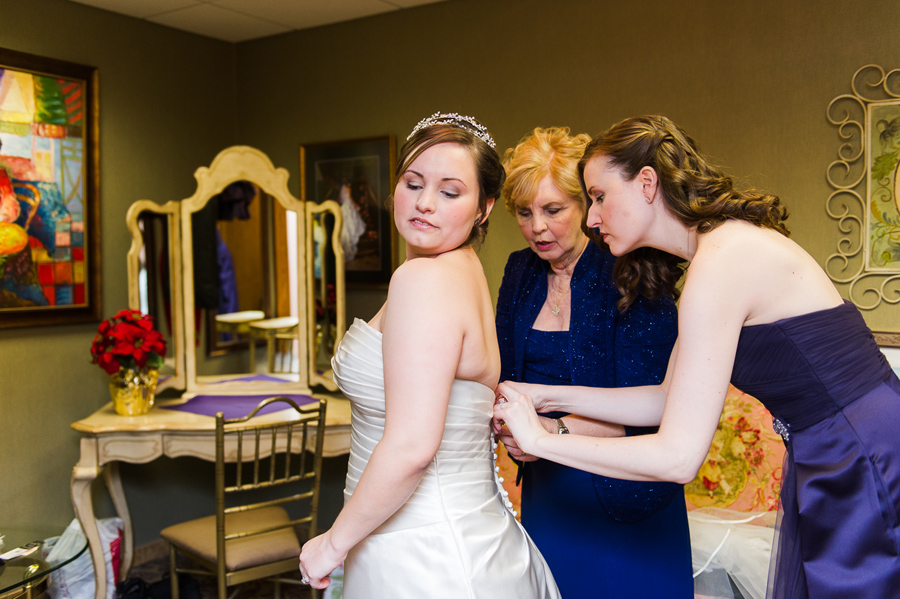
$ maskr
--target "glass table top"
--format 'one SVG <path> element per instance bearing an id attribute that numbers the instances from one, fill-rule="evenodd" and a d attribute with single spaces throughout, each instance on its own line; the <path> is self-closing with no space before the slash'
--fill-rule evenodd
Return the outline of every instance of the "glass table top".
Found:
<path id="1" fill-rule="evenodd" d="M 11 559 L 0 565 L 0 599 L 18 596 L 14 591 L 36 584 L 52 572 L 70 563 L 87 552 L 88 546 L 86 539 L 65 547 L 61 546 L 51 553 L 56 541 L 66 527 L 28 526 L 18 524 L 7 526 L 0 520 L 0 533 L 3 543 L 0 547 L 0 555 L 29 543 L 36 542 L 40 544 L 37 549 L 28 555 Z"/>

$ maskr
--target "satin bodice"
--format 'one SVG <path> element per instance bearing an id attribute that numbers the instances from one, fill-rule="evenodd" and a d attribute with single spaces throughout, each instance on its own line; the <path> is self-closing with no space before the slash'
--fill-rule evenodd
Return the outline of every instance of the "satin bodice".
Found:
<path id="1" fill-rule="evenodd" d="M 444 519 L 447 511 L 464 513 L 480 507 L 485 496 L 500 496 L 494 471 L 489 426 L 493 411 L 494 391 L 478 382 L 457 379 L 452 384 L 444 434 L 436 454 L 406 506 L 377 529 L 376 533 L 415 527 L 438 522 Z M 351 496 L 372 453 L 383 434 L 385 413 L 381 350 L 381 333 L 358 319 L 337 350 L 333 362 L 336 381 L 347 394 L 353 396 L 351 413 L 353 422 L 351 442 L 352 448 L 345 491 L 345 500 Z"/>
<path id="2" fill-rule="evenodd" d="M 760 325 L 744 327 L 739 339 L 732 375 L 732 384 L 760 400 L 775 417 L 775 430 L 782 435 L 787 449 L 782 473 L 781 504 L 783 510 L 778 529 L 778 541 L 770 571 L 768 598 L 777 599 L 835 599 L 847 597 L 877 599 L 896 596 L 900 585 L 900 449 L 895 440 L 900 423 L 900 384 L 855 306 L 847 302 L 839 306 Z"/>
<path id="3" fill-rule="evenodd" d="M 788 318 L 773 323 L 744 327 L 740 334 L 731 381 L 738 388 L 761 401 L 773 415 L 796 431 L 821 421 L 837 412 L 893 376 L 890 366 L 874 340 L 860 313 L 853 304 L 846 302 L 837 307 Z"/>

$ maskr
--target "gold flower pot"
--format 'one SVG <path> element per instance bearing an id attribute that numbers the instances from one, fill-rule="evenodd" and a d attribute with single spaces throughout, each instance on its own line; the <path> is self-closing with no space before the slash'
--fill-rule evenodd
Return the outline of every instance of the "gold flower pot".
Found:
<path id="1" fill-rule="evenodd" d="M 158 376 L 158 369 L 152 369 L 145 371 L 123 368 L 111 376 L 109 387 L 111 396 L 116 414 L 131 416 L 147 414 L 153 406 Z"/>

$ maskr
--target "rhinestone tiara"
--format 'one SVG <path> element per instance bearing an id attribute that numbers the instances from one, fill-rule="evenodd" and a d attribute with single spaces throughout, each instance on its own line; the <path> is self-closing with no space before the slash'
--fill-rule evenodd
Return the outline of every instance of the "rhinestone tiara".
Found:
<path id="1" fill-rule="evenodd" d="M 430 116 L 421 120 L 407 137 L 407 141 L 421 129 L 436 125 L 445 124 L 450 124 L 468 130 L 488 144 L 491 148 L 495 148 L 495 142 L 488 132 L 487 128 L 475 119 L 469 116 L 460 115 L 457 113 L 443 113 L 437 112 Z"/>

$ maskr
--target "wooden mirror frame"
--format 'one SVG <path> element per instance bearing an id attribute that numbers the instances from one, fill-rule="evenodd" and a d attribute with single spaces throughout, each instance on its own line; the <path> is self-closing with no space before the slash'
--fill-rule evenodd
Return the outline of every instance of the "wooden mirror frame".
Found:
<path id="1" fill-rule="evenodd" d="M 285 168 L 276 168 L 263 152 L 248 146 L 233 146 L 219 153 L 209 167 L 199 167 L 194 175 L 198 184 L 195 194 L 181 202 L 181 223 L 190 223 L 192 214 L 200 210 L 213 197 L 230 184 L 239 181 L 249 181 L 271 197 L 287 210 L 293 212 L 296 219 L 297 244 L 294 259 L 298 298 L 308 297 L 305 253 L 307 246 L 305 220 L 306 212 L 304 204 L 290 193 L 287 188 L 288 172 Z M 192 343 L 185 353 L 188 394 L 203 392 L 230 393 L 269 391 L 310 394 L 308 363 L 309 347 L 301 342 L 298 349 L 299 367 L 299 380 L 280 382 L 255 381 L 251 383 L 231 381 L 248 375 L 223 375 L 211 377 L 197 377 L 196 347 Z M 190 226 L 182 226 L 183 295 L 186 332 L 195 330 L 193 274 L 193 233 Z M 308 320 L 298 306 L 298 339 L 308 339 Z"/>
<path id="2" fill-rule="evenodd" d="M 128 307 L 133 310 L 141 310 L 140 277 L 141 266 L 140 257 L 145 245 L 143 232 L 140 226 L 140 215 L 146 212 L 167 216 L 168 238 L 168 254 L 171 302 L 171 322 L 172 332 L 169 338 L 173 341 L 167 349 L 165 363 L 173 368 L 174 375 L 160 379 L 157 385 L 157 391 L 171 388 L 180 390 L 185 388 L 185 333 L 183 313 L 181 301 L 182 295 L 181 251 L 180 238 L 180 210 L 178 202 L 171 201 L 161 206 L 151 200 L 138 200 L 130 206 L 126 214 L 126 224 L 132 239 L 127 255 Z"/>
<path id="3" fill-rule="evenodd" d="M 276 168 L 264 153 L 249 146 L 233 146 L 219 153 L 210 166 L 196 169 L 197 191 L 182 202 L 170 201 L 162 206 L 150 200 L 137 200 L 128 210 L 125 220 L 133 241 L 127 255 L 129 308 L 141 309 L 140 282 L 140 255 L 145 243 L 139 220 L 143 212 L 166 215 L 169 234 L 169 261 L 172 304 L 172 336 L 174 348 L 170 348 L 166 363 L 174 367 L 175 375 L 159 383 L 158 390 L 170 388 L 186 391 L 186 397 L 200 392 L 231 393 L 278 391 L 285 393 L 311 394 L 310 385 L 320 385 L 330 390 L 337 390 L 329 370 L 317 373 L 314 354 L 316 298 L 313 293 L 315 248 L 312 232 L 314 214 L 329 212 L 335 218 L 330 244 L 335 260 L 335 297 L 336 345 L 346 329 L 346 299 L 343 251 L 339 241 L 342 219 L 340 206 L 333 201 L 316 204 L 299 200 L 287 190 L 288 171 L 283 168 Z M 295 271 L 298 325 L 298 354 L 299 374 L 288 375 L 293 380 L 282 382 L 230 382 L 231 378 L 245 377 L 250 373 L 204 377 L 197 376 L 197 344 L 187 342 L 195 330 L 193 248 L 193 231 L 182 223 L 191 223 L 191 216 L 228 185 L 238 181 L 250 181 L 281 206 L 284 219 L 277 224 L 296 232 L 296 251 L 289 262 Z"/>
<path id="4" fill-rule="evenodd" d="M 316 361 L 317 356 L 316 305 L 315 269 L 314 264 L 316 256 L 315 241 L 313 231 L 315 214 L 330 213 L 335 218 L 329 247 L 334 256 L 335 304 L 336 315 L 335 322 L 336 333 L 332 352 L 337 346 L 346 330 L 345 288 L 343 284 L 345 280 L 344 255 L 340 239 L 342 224 L 342 212 L 339 204 L 332 199 L 318 204 L 306 201 L 306 246 L 307 306 L 308 338 L 307 336 L 309 378 L 310 384 L 318 384 L 331 391 L 337 391 L 337 386 L 328 370 L 319 374 Z M 323 304 L 327 304 L 327 300 L 322 298 Z"/>

